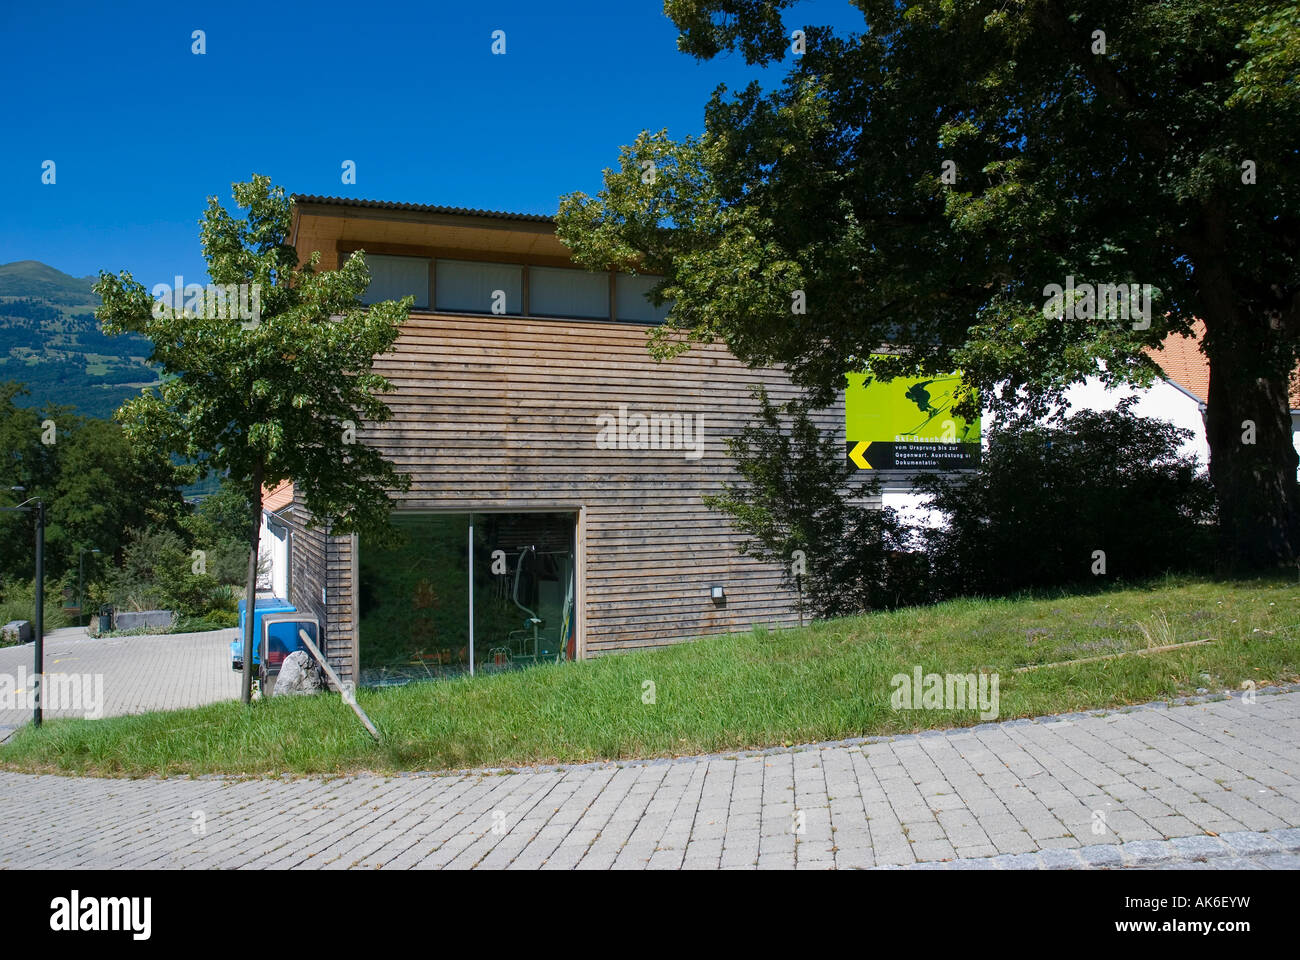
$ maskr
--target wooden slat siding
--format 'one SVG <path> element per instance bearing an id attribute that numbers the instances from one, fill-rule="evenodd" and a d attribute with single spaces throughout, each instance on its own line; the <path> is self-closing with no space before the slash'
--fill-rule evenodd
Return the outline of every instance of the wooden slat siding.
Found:
<path id="1" fill-rule="evenodd" d="M 395 415 L 392 422 L 359 430 L 359 438 L 376 445 L 415 481 L 396 506 L 402 509 L 455 512 L 548 510 L 578 513 L 579 645 L 582 655 L 598 655 L 630 647 L 657 646 L 710 632 L 747 629 L 752 623 L 794 623 L 793 593 L 782 586 L 780 569 L 738 555 L 740 535 L 699 499 L 735 475 L 722 443 L 753 417 L 749 385 L 763 382 L 778 403 L 795 393 L 779 370 L 749 371 L 720 346 L 698 347 L 672 362 L 657 365 L 646 352 L 646 324 L 517 317 L 449 316 L 423 311 L 412 316 L 393 351 L 376 364 L 398 389 L 385 397 Z M 320 250 L 320 269 L 334 269 L 350 250 L 536 265 L 573 265 L 552 224 L 428 210 L 356 209 L 304 198 L 295 208 L 294 242 L 301 258 Z M 679 451 L 600 451 L 595 446 L 597 414 L 616 414 L 620 403 L 639 413 L 705 413 L 707 442 L 705 459 L 688 462 Z M 303 562 L 317 564 L 317 580 L 337 578 L 347 565 L 321 538 Z M 343 618 L 353 600 L 351 580 L 331 585 L 331 613 Z M 820 425 L 843 441 L 843 399 L 820 416 Z M 725 584 L 729 601 L 715 608 L 706 590 L 713 581 Z M 301 589 L 320 598 L 318 581 Z M 611 311 L 617 301 L 611 274 Z"/>
<path id="2" fill-rule="evenodd" d="M 657 646 L 710 633 L 745 630 L 754 624 L 795 624 L 794 593 L 782 585 L 780 568 L 738 555 L 741 536 L 700 500 L 735 474 L 724 443 L 752 419 L 757 409 L 750 386 L 762 383 L 776 402 L 796 395 L 781 371 L 747 369 L 719 345 L 699 346 L 671 361 L 656 363 L 646 351 L 646 326 L 598 321 L 543 320 L 515 317 L 455 316 L 413 313 L 391 352 L 377 359 L 376 369 L 397 387 L 384 398 L 395 415 L 390 422 L 360 427 L 357 438 L 375 447 L 413 478 L 411 490 L 397 498 L 396 510 L 585 510 L 583 631 L 589 657 L 632 647 Z M 597 415 L 616 415 L 621 404 L 630 414 L 704 414 L 706 443 L 703 459 L 687 460 L 681 451 L 597 450 Z M 819 414 L 820 425 L 843 441 L 843 402 Z M 707 591 L 712 582 L 725 585 L 727 602 L 715 606 Z"/>
<path id="3" fill-rule="evenodd" d="M 353 637 L 352 536 L 328 536 L 326 540 L 328 552 L 328 571 L 326 613 L 327 624 L 325 653 L 332 666 L 337 664 L 336 670 L 343 681 L 355 680 L 353 649 Z"/>
<path id="4" fill-rule="evenodd" d="M 351 538 L 328 535 L 322 528 L 307 528 L 302 521 L 307 514 L 301 501 L 295 493 L 295 508 L 284 517 L 293 530 L 290 561 L 291 569 L 291 601 L 297 610 L 314 616 L 321 622 L 324 639 L 321 647 L 331 665 L 343 680 L 353 680 L 351 556 Z M 326 604 L 321 603 L 322 586 L 325 590 Z"/>
<path id="5" fill-rule="evenodd" d="M 298 611 L 316 616 L 326 628 L 326 619 L 320 600 L 326 565 L 326 539 L 322 530 L 308 528 L 301 522 L 306 513 L 295 490 L 294 508 L 281 515 L 292 527 L 290 562 L 290 601 Z"/>

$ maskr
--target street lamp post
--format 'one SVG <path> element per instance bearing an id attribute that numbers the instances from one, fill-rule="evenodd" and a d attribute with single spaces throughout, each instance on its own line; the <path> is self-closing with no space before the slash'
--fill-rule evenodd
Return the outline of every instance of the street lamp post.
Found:
<path id="1" fill-rule="evenodd" d="M 42 710 L 41 699 L 43 679 L 43 593 L 45 516 L 43 500 L 34 496 L 13 508 L 0 508 L 9 511 L 34 512 L 36 517 L 35 554 L 34 664 L 33 691 L 34 695 L 33 726 L 40 727 L 42 720 Z M 24 492 L 24 487 L 11 487 L 14 492 Z M 30 507 L 26 505 L 35 503 Z"/>
<path id="2" fill-rule="evenodd" d="M 79 615 L 84 615 L 84 556 L 87 551 L 93 554 L 98 554 L 102 551 L 96 549 L 79 548 L 79 574 L 78 603 Z"/>

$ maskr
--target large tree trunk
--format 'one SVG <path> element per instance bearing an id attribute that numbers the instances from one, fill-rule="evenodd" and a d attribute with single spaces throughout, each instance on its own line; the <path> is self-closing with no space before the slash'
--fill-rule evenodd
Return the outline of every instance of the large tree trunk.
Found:
<path id="1" fill-rule="evenodd" d="M 255 640 L 255 608 L 261 525 L 263 464 L 260 459 L 254 469 L 251 520 L 250 549 L 245 598 L 245 620 L 243 641 L 242 701 L 247 704 L 251 701 L 252 663 Z"/>
<path id="2" fill-rule="evenodd" d="M 1207 438 L 1211 453 L 1210 476 L 1215 488 L 1220 522 L 1219 564 L 1224 573 L 1263 570 L 1295 562 L 1297 555 L 1297 521 L 1300 511 L 1297 493 L 1297 454 L 1293 444 L 1288 390 L 1294 360 L 1273 320 L 1221 302 L 1214 305 L 1229 310 L 1228 316 L 1207 314 L 1206 353 L 1211 365 L 1206 420 Z"/>

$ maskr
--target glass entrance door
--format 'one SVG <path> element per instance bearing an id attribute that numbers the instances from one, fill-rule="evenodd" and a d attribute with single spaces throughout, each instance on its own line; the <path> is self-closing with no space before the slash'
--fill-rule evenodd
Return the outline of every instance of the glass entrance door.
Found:
<path id="1" fill-rule="evenodd" d="M 566 513 L 530 513 L 522 514 L 479 514 L 474 516 L 474 630 L 476 650 L 481 650 L 484 669 L 492 670 L 572 659 L 576 628 L 576 585 L 574 555 L 574 516 Z"/>

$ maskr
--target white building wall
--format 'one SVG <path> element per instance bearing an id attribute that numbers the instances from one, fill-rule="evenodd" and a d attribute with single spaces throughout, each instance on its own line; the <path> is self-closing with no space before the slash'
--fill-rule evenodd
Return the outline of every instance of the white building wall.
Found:
<path id="1" fill-rule="evenodd" d="M 1122 400 L 1135 395 L 1139 398 L 1132 409 L 1136 415 L 1169 421 L 1192 432 L 1192 436 L 1181 445 L 1180 452 L 1196 458 L 1202 470 L 1208 470 L 1209 452 L 1201 403 L 1197 398 L 1166 381 L 1159 380 L 1147 389 L 1124 386 L 1109 388 L 1098 378 L 1089 378 L 1085 382 L 1068 389 L 1065 396 L 1071 412 L 1087 409 L 1100 411 L 1115 409 Z M 912 491 L 909 484 L 904 480 L 887 481 L 882 492 L 882 506 L 894 508 L 907 521 L 918 526 L 933 528 L 942 525 L 943 514 L 924 506 L 926 496 Z M 987 408 L 982 414 L 981 433 L 986 438 L 982 441 L 987 448 L 987 434 L 997 420 Z M 1297 432 L 1292 435 L 1300 452 L 1300 413 L 1293 417 Z"/>
<path id="2" fill-rule="evenodd" d="M 269 591 L 274 597 L 288 598 L 289 557 L 288 552 L 288 530 L 281 526 L 269 524 L 267 515 L 263 513 L 259 543 L 259 563 L 258 590 Z"/>
<path id="3" fill-rule="evenodd" d="M 910 487 L 900 485 L 887 481 L 882 491 L 881 502 L 882 507 L 894 509 L 903 521 L 913 526 L 923 528 L 937 528 L 943 525 L 944 513 L 929 508 L 924 505 L 928 497 L 911 491 Z"/>
<path id="4" fill-rule="evenodd" d="M 1209 454 L 1202 404 L 1197 398 L 1165 380 L 1158 380 L 1150 388 L 1142 389 L 1125 386 L 1109 389 L 1096 377 L 1088 380 L 1067 390 L 1066 397 L 1072 412 L 1085 409 L 1101 411 L 1115 409 L 1121 400 L 1134 396 L 1139 398 L 1132 409 L 1135 415 L 1164 420 L 1191 431 L 1192 435 L 1180 448 L 1180 453 L 1196 457 L 1202 470 L 1208 470 Z"/>

